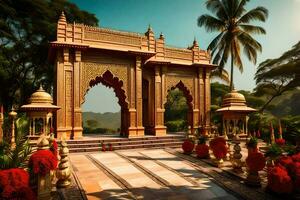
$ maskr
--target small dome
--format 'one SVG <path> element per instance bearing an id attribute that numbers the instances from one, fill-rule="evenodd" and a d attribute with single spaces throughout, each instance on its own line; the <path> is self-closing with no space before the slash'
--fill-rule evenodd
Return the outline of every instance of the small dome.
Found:
<path id="1" fill-rule="evenodd" d="M 40 87 L 37 91 L 32 94 L 29 100 L 30 103 L 33 104 L 52 104 L 53 102 L 53 100 L 50 94 L 45 91 L 41 85 Z"/>
<path id="2" fill-rule="evenodd" d="M 246 104 L 246 100 L 244 96 L 245 95 L 241 95 L 243 94 L 237 92 L 236 90 L 232 90 L 231 92 L 226 94 L 223 99 L 222 106 L 223 107 L 234 105 L 237 106 L 245 106 Z"/>

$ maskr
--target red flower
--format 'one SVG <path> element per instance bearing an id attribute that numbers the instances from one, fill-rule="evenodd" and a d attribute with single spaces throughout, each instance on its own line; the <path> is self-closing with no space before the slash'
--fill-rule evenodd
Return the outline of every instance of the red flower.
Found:
<path id="1" fill-rule="evenodd" d="M 57 167 L 57 163 L 58 161 L 56 156 L 54 156 L 52 152 L 48 150 L 38 150 L 31 156 L 29 162 L 29 167 L 34 170 L 33 171 L 34 174 L 40 174 L 43 176 L 44 176 L 51 171 L 49 170 L 55 170 Z"/>
<path id="2" fill-rule="evenodd" d="M 288 169 L 292 165 L 294 164 L 292 158 L 289 156 L 281 156 L 276 162 L 277 166 L 278 164 L 283 166 L 284 167 Z"/>
<path id="3" fill-rule="evenodd" d="M 285 140 L 283 139 L 276 139 L 275 142 L 276 144 L 282 146 L 280 145 L 285 145 Z"/>
<path id="4" fill-rule="evenodd" d="M 256 172 L 257 171 L 261 171 L 265 166 L 266 160 L 263 154 L 259 152 L 254 152 L 250 153 L 246 159 L 246 163 L 250 171 Z"/>
<path id="5" fill-rule="evenodd" d="M 17 199 L 32 200 L 36 199 L 36 198 L 33 192 L 29 186 L 29 176 L 27 172 L 23 169 L 17 168 L 11 168 L 13 169 L 1 170 L 0 173 L 0 199 Z"/>
<path id="6" fill-rule="evenodd" d="M 268 188 L 274 192 L 280 194 L 287 193 L 291 193 L 293 190 L 293 183 L 287 171 L 284 167 L 280 166 L 276 166 L 271 168 L 270 168 L 268 172 Z"/>
<path id="7" fill-rule="evenodd" d="M 219 143 L 217 144 L 214 146 L 213 146 L 212 150 L 214 155 L 217 159 L 221 159 L 225 158 L 227 153 L 227 149 L 226 145 L 223 144 L 223 143 Z"/>
<path id="8" fill-rule="evenodd" d="M 213 149 L 214 147 L 215 146 L 219 144 L 226 145 L 226 140 L 224 138 L 220 137 L 217 137 L 215 138 L 209 142 L 210 148 Z"/>
<path id="9" fill-rule="evenodd" d="M 207 158 L 209 155 L 209 149 L 208 145 L 204 144 L 198 144 L 195 149 L 195 151 L 197 155 L 198 158 Z"/>
<path id="10" fill-rule="evenodd" d="M 50 148 L 50 150 L 57 158 L 58 152 L 58 145 L 56 141 L 57 140 L 53 140 Z"/>
<path id="11" fill-rule="evenodd" d="M 294 162 L 300 162 L 300 153 L 293 155 L 292 158 Z"/>
<path id="12" fill-rule="evenodd" d="M 194 145 L 193 141 L 192 141 L 188 139 L 187 139 L 183 142 L 182 147 L 182 148 L 185 154 L 191 154 L 193 150 L 195 145 Z"/>

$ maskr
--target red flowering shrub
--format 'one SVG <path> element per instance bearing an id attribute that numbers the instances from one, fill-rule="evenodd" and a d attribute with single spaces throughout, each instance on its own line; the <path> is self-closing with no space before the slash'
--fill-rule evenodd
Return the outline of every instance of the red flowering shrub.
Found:
<path id="1" fill-rule="evenodd" d="M 17 168 L 11 168 L 13 169 L 1 170 L 0 173 L 0 199 L 17 199 L 32 200 L 36 199 L 36 198 L 33 192 L 29 186 L 29 176 L 27 172 L 23 169 Z"/>
<path id="2" fill-rule="evenodd" d="M 227 149 L 226 145 L 223 144 L 223 143 L 219 143 L 215 145 L 214 145 L 212 149 L 214 155 L 217 159 L 221 159 L 225 158 L 227 153 Z"/>
<path id="3" fill-rule="evenodd" d="M 31 168 L 32 169 L 34 174 L 39 174 L 43 176 L 47 174 L 51 170 L 55 170 L 57 167 L 57 162 L 58 162 L 57 158 L 51 151 L 47 150 L 39 150 L 32 154 L 31 158 L 30 156 L 29 164 L 29 168 Z"/>
<path id="4" fill-rule="evenodd" d="M 226 147 L 226 140 L 224 138 L 220 137 L 215 137 L 217 138 L 212 139 L 209 143 L 211 149 L 215 148 L 213 147 L 219 144 L 225 145 Z"/>
<path id="5" fill-rule="evenodd" d="M 194 146 L 195 146 L 193 141 L 189 139 L 187 139 L 183 142 L 182 147 L 182 148 L 185 154 L 191 154 L 193 152 Z"/>
<path id="6" fill-rule="evenodd" d="M 257 171 L 261 171 L 265 166 L 266 160 L 263 154 L 259 152 L 254 152 L 250 153 L 246 159 L 246 163 L 250 171 L 256 172 Z"/>
<path id="7" fill-rule="evenodd" d="M 292 158 L 294 162 L 300 162 L 300 153 L 298 153 L 294 155 L 293 154 Z"/>
<path id="8" fill-rule="evenodd" d="M 291 157 L 289 156 L 281 156 L 276 162 L 277 165 L 281 165 L 286 168 L 289 169 L 294 163 Z"/>
<path id="9" fill-rule="evenodd" d="M 197 155 L 198 158 L 207 158 L 209 155 L 209 149 L 208 145 L 204 144 L 198 144 L 195 149 L 195 151 Z"/>
<path id="10" fill-rule="evenodd" d="M 58 145 L 56 141 L 57 140 L 53 140 L 51 146 L 50 145 L 50 150 L 57 158 L 58 152 Z"/>
<path id="11" fill-rule="evenodd" d="M 293 190 L 293 183 L 287 171 L 284 167 L 280 166 L 274 166 L 276 167 L 271 167 L 268 172 L 268 188 L 272 191 L 279 194 L 287 193 L 291 193 Z"/>
<path id="12" fill-rule="evenodd" d="M 284 145 L 285 145 L 285 140 L 283 139 L 276 139 L 275 142 L 276 144 L 281 146 Z"/>

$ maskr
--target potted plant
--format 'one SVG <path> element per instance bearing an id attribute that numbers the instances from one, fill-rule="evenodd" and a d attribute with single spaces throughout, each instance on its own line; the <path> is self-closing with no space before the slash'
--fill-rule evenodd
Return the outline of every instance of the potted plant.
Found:
<path id="1" fill-rule="evenodd" d="M 248 150 L 248 154 L 249 156 L 252 152 L 256 152 L 258 151 L 257 146 L 257 144 L 258 142 L 256 137 L 251 137 L 249 141 L 247 141 L 246 145 Z"/>
<path id="2" fill-rule="evenodd" d="M 263 154 L 259 152 L 255 151 L 257 152 L 251 152 L 246 159 L 247 169 L 248 167 L 248 172 L 246 180 L 246 184 L 253 186 L 261 186 L 261 181 L 258 172 L 262 170 L 265 166 L 266 162 L 266 160 Z"/>
<path id="3" fill-rule="evenodd" d="M 214 155 L 216 159 L 215 162 L 218 167 L 222 166 L 223 160 L 226 156 L 227 152 L 228 148 L 227 150 L 226 140 L 222 137 L 217 137 L 213 139 L 212 139 L 209 144 L 210 144 L 210 148 L 211 148 Z"/>
<path id="4" fill-rule="evenodd" d="M 199 138 L 198 143 L 195 149 L 195 151 L 197 155 L 198 158 L 208 158 L 209 156 L 209 147 L 206 143 L 207 139 L 207 137 L 203 135 L 202 134 Z"/>
<path id="5" fill-rule="evenodd" d="M 188 154 L 188 155 L 192 153 L 194 149 L 195 144 L 194 143 L 193 139 L 189 138 L 188 138 L 186 139 L 185 139 L 182 145 L 182 147 L 184 154 Z"/>
<path id="6" fill-rule="evenodd" d="M 273 144 L 269 146 L 265 153 L 265 157 L 269 158 L 268 159 L 267 164 L 269 166 L 274 166 L 274 162 L 277 158 L 281 156 L 282 154 L 283 153 L 281 148 L 276 144 Z"/>

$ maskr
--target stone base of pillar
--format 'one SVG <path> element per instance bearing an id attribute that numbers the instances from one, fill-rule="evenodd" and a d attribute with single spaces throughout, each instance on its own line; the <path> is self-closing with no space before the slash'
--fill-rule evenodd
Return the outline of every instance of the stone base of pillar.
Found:
<path id="1" fill-rule="evenodd" d="M 74 128 L 73 129 L 73 139 L 82 139 L 83 137 L 83 128 L 81 127 L 76 127 Z"/>
<path id="2" fill-rule="evenodd" d="M 155 136 L 165 136 L 167 133 L 167 127 L 165 126 L 159 125 L 161 126 L 155 126 L 154 129 Z"/>
<path id="3" fill-rule="evenodd" d="M 144 127 L 129 127 L 128 130 L 128 138 L 137 137 L 145 136 L 144 135 Z"/>
<path id="4" fill-rule="evenodd" d="M 72 128 L 67 128 L 63 129 L 57 129 L 57 137 L 55 137 L 59 140 L 63 140 L 63 139 L 67 140 L 70 139 L 70 138 L 72 134 Z"/>
<path id="5" fill-rule="evenodd" d="M 145 132 L 144 127 L 140 126 L 142 127 L 137 127 L 137 133 L 136 131 L 137 136 L 144 136 L 145 135 L 144 132 L 144 130 Z"/>

